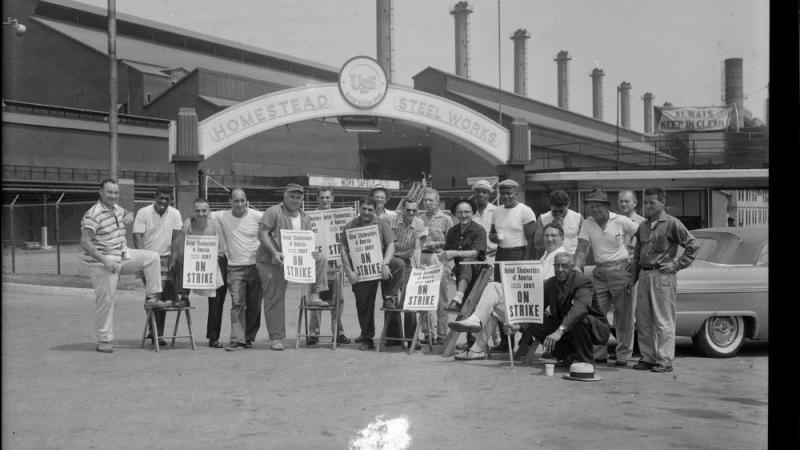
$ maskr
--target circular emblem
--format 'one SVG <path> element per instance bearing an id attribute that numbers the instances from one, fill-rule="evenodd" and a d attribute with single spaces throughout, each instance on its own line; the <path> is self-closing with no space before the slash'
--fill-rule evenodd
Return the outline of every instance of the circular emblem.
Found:
<path id="1" fill-rule="evenodd" d="M 379 104 L 385 97 L 388 87 L 386 75 L 382 68 L 374 59 L 363 56 L 357 56 L 347 61 L 340 70 L 339 79 L 339 90 L 346 101 L 355 108 L 362 109 L 369 109 Z"/>

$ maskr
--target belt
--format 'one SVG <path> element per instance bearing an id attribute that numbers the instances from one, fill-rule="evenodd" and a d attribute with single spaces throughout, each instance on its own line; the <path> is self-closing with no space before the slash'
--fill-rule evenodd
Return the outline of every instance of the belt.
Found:
<path id="1" fill-rule="evenodd" d="M 437 251 L 433 250 L 422 250 L 421 253 L 426 254 L 434 254 L 438 253 Z"/>
<path id="2" fill-rule="evenodd" d="M 657 266 L 640 266 L 640 269 L 644 271 L 658 270 L 661 267 Z"/>
<path id="3" fill-rule="evenodd" d="M 526 247 L 524 246 L 519 246 L 521 247 L 516 247 L 506 248 L 498 247 L 498 251 L 502 250 L 503 251 L 522 251 L 526 250 Z"/>
<path id="4" fill-rule="evenodd" d="M 617 266 L 622 264 L 626 264 L 628 263 L 628 259 L 620 259 L 618 260 L 605 262 L 596 264 L 597 267 L 612 267 Z"/>

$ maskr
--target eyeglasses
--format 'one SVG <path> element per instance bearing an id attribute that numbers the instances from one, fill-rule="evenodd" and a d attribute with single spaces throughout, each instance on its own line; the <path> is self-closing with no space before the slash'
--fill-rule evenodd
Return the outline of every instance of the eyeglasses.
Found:
<path id="1" fill-rule="evenodd" d="M 414 213 L 418 212 L 418 209 L 413 209 L 407 208 L 406 207 L 405 212 L 410 213 Z"/>

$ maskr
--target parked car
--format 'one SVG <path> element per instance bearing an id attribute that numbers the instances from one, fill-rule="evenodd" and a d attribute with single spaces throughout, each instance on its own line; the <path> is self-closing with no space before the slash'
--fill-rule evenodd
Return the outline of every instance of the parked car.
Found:
<path id="1" fill-rule="evenodd" d="M 703 354 L 713 357 L 732 357 L 740 350 L 745 338 L 759 340 L 768 339 L 768 227 L 729 227 L 691 230 L 700 245 L 694 263 L 688 268 L 678 273 L 677 292 L 676 336 L 690 336 L 697 349 Z"/>

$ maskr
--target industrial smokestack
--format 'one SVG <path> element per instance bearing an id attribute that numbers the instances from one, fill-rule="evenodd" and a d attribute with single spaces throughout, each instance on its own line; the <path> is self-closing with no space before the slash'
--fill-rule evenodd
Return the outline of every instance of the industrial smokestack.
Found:
<path id="1" fill-rule="evenodd" d="M 392 82 L 393 74 L 393 29 L 392 25 L 393 19 L 393 11 L 392 0 L 376 0 L 377 20 L 377 61 L 386 74 L 387 82 Z"/>
<path id="2" fill-rule="evenodd" d="M 603 70 L 599 68 L 594 68 L 590 75 L 592 79 L 593 93 L 593 118 L 600 120 L 603 120 L 603 78 L 605 74 Z"/>
<path id="3" fill-rule="evenodd" d="M 626 129 L 630 129 L 630 91 L 632 87 L 630 83 L 623 81 L 618 87 L 620 99 L 620 123 L 622 127 Z"/>
<path id="4" fill-rule="evenodd" d="M 455 40 L 456 74 L 470 79 L 469 66 L 469 39 L 468 16 L 473 10 L 466 1 L 459 1 L 450 13 L 454 15 L 455 23 Z"/>
<path id="5" fill-rule="evenodd" d="M 654 97 L 652 93 L 648 92 L 643 95 L 644 105 L 644 134 L 653 134 L 653 103 Z"/>
<path id="6" fill-rule="evenodd" d="M 557 54 L 555 61 L 557 62 L 557 93 L 558 105 L 560 108 L 569 109 L 569 96 L 568 73 L 568 61 L 572 59 L 564 49 Z"/>
<path id="7" fill-rule="evenodd" d="M 729 58 L 724 61 L 724 78 L 725 100 L 726 105 L 730 106 L 736 104 L 738 126 L 742 128 L 744 119 L 743 112 L 743 101 L 744 97 L 743 88 L 743 58 Z"/>
<path id="8" fill-rule="evenodd" d="M 514 42 L 514 92 L 519 95 L 527 96 L 527 41 L 530 37 L 530 33 L 523 29 L 517 29 L 510 39 Z"/>

